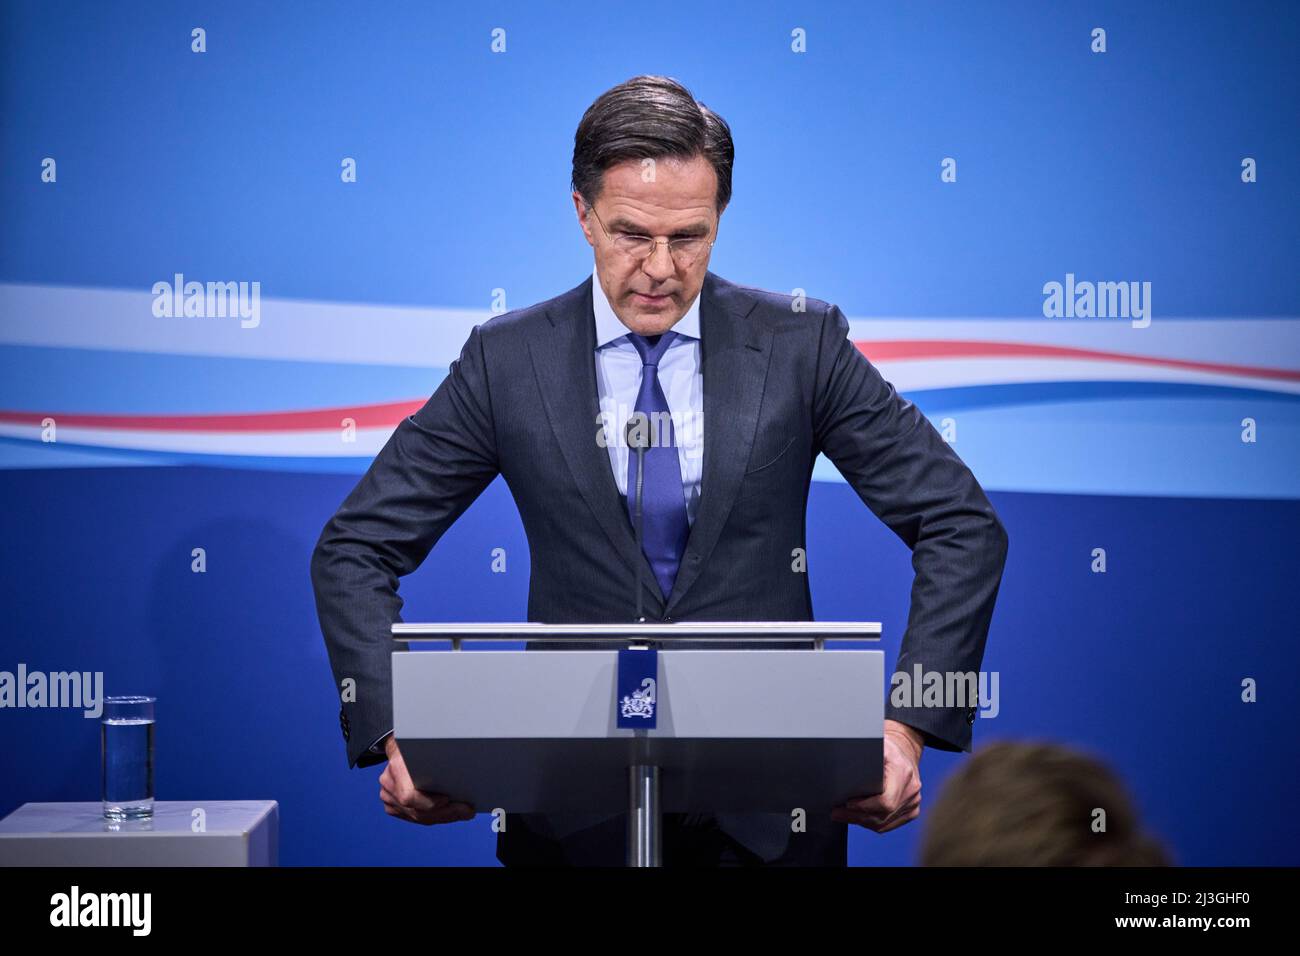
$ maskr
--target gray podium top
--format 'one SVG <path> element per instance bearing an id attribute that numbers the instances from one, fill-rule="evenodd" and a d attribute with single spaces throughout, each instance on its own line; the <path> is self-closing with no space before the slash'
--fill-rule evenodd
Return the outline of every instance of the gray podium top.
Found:
<path id="1" fill-rule="evenodd" d="M 629 767 L 653 765 L 662 771 L 662 812 L 827 812 L 847 799 L 879 793 L 882 776 L 884 669 L 878 622 L 652 622 L 628 624 L 392 624 L 394 727 L 408 769 L 417 788 L 448 794 L 482 811 L 606 813 L 626 807 Z M 618 649 L 632 644 L 658 647 L 657 676 L 641 682 L 654 699 L 655 728 L 618 727 L 616 711 Z M 463 651 L 463 642 L 520 642 L 552 653 L 507 650 Z M 417 645 L 450 641 L 451 651 L 418 652 Z M 843 641 L 869 645 L 863 649 L 830 649 Z"/>
<path id="2" fill-rule="evenodd" d="M 102 802 L 26 803 L 0 821 L 0 866 L 273 866 L 278 864 L 278 803 L 274 801 L 155 801 L 153 819 L 115 822 L 104 819 Z"/>

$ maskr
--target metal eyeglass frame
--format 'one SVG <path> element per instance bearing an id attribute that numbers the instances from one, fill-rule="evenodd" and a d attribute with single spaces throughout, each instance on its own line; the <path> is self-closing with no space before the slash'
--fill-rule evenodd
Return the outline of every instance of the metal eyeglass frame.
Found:
<path id="1" fill-rule="evenodd" d="M 622 234 L 618 237 L 613 236 L 606 227 L 591 203 L 584 201 L 585 206 L 596 218 L 605 234 L 620 252 L 638 262 L 643 262 L 652 256 L 660 243 L 667 244 L 671 261 L 679 268 L 684 269 L 688 268 L 709 252 L 716 241 L 716 226 L 714 239 L 708 240 L 704 248 L 686 263 L 679 262 L 672 243 L 700 240 L 704 237 L 682 237 L 675 239 L 658 239 L 650 236 L 626 234 Z M 619 240 L 624 238 L 648 239 L 652 243 L 649 250 L 644 256 L 636 257 L 618 244 Z"/>

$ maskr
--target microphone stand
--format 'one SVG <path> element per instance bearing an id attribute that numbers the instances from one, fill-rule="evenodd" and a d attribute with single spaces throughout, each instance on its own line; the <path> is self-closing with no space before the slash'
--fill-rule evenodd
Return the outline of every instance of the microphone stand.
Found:
<path id="1" fill-rule="evenodd" d="M 643 587 L 644 579 L 642 563 L 639 559 L 643 552 L 643 504 L 642 500 L 645 445 L 645 436 L 639 433 L 636 427 L 639 418 L 644 421 L 644 413 L 635 413 L 625 426 L 625 438 L 629 448 L 634 448 L 637 456 L 635 487 L 634 526 L 638 559 L 636 563 L 636 622 L 645 623 L 643 611 Z"/>
<path id="2" fill-rule="evenodd" d="M 660 768 L 656 765 L 640 762 L 635 758 L 629 769 L 629 788 L 627 850 L 627 864 L 636 867 L 662 867 L 662 816 L 660 798 Z M 636 621 L 644 624 L 643 601 L 643 503 L 642 499 L 646 437 L 636 429 L 637 422 L 646 420 L 645 413 L 634 413 L 624 429 L 628 446 L 635 449 L 637 457 L 635 484 L 634 524 L 637 553 L 636 568 Z M 648 648 L 649 643 L 645 642 L 631 647 Z M 640 737 L 647 731 L 633 731 Z"/>

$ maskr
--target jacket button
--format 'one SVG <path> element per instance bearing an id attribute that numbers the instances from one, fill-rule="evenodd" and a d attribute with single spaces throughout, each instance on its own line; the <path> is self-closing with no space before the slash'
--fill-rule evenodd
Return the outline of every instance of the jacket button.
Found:
<path id="1" fill-rule="evenodd" d="M 350 725 L 345 710 L 341 709 L 340 712 L 340 723 L 345 741 L 350 739 Z"/>
<path id="2" fill-rule="evenodd" d="M 972 726 L 976 718 L 976 709 L 969 709 L 967 712 L 967 723 Z"/>

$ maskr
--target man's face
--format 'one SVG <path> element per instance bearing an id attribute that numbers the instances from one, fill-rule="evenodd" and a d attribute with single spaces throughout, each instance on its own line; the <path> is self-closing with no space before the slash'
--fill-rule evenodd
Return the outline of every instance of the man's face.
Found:
<path id="1" fill-rule="evenodd" d="M 649 256 L 639 261 L 622 252 L 613 241 L 622 233 L 665 239 L 693 236 L 715 239 L 721 213 L 715 209 L 717 177 L 707 160 L 699 156 L 686 161 L 665 157 L 654 161 L 652 182 L 642 160 L 630 160 L 606 169 L 593 216 L 577 191 L 573 195 L 581 227 L 594 252 L 598 278 L 615 313 L 629 330 L 647 337 L 665 332 L 681 319 L 699 293 L 708 267 L 711 249 L 707 246 L 690 264 L 680 267 L 665 242 L 658 242 Z"/>

